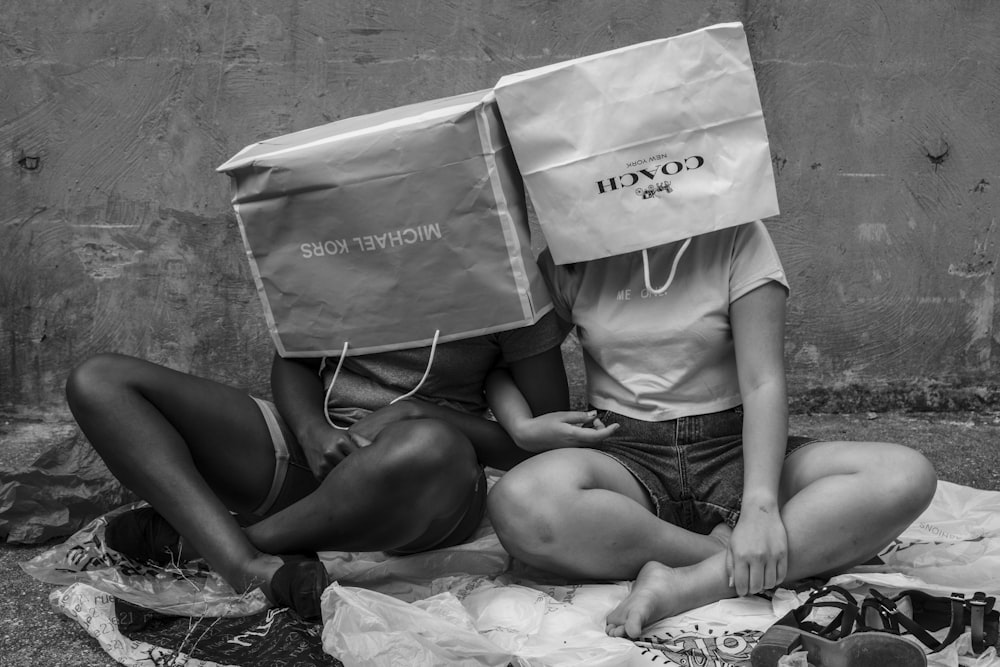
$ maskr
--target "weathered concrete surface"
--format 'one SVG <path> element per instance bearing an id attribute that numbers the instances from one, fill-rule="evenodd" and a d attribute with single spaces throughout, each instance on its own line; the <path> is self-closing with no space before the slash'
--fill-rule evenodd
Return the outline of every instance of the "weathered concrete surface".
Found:
<path id="1" fill-rule="evenodd" d="M 504 73 L 738 17 L 738 2 L 670 3 L 652 1 L 628 3 L 472 2 L 283 2 L 86 0 L 69 4 L 51 1 L 3 3 L 0 10 L 0 258 L 0 409 L 12 414 L 64 411 L 61 387 L 69 367 L 94 351 L 118 350 L 265 392 L 270 345 L 229 204 L 228 182 L 213 169 L 247 143 L 341 118 L 415 101 L 489 87 Z"/>
<path id="2" fill-rule="evenodd" d="M 1000 109 L 1000 70 L 997 65 L 1000 6 L 988 3 L 944 2 L 883 2 L 815 3 L 759 2 L 749 21 L 770 136 L 783 215 L 772 226 L 793 284 L 787 353 L 794 390 L 834 385 L 842 390 L 837 399 L 946 409 L 996 403 L 997 339 L 996 277 L 998 192 L 996 112 Z"/>
<path id="3" fill-rule="evenodd" d="M 178 0 L 17 0 L 0 5 L 0 385 L 0 413 L 29 418 L 65 416 L 61 387 L 69 366 L 95 352 L 116 349 L 265 393 L 270 345 L 228 201 L 228 184 L 213 168 L 250 142 L 360 113 L 490 86 L 502 74 L 729 20 L 744 20 L 759 75 L 783 214 L 769 223 L 792 279 L 787 354 L 794 404 L 816 409 L 899 405 L 898 401 L 965 408 L 996 404 L 995 235 L 1000 145 L 995 122 L 1000 96 L 1000 4 L 945 0 L 925 2 L 714 1 L 664 0 L 557 2 L 536 0 L 401 2 Z"/>
<path id="4" fill-rule="evenodd" d="M 994 3 L 938 2 L 888 2 L 808 3 L 778 1 L 758 4 L 747 19 L 771 141 L 782 213 L 771 225 L 793 285 L 786 350 L 794 390 L 838 387 L 837 401 L 856 404 L 893 402 L 906 407 L 973 409 L 979 405 L 996 403 L 997 350 L 996 265 L 1000 184 L 995 157 L 1000 146 L 996 117 L 1000 104 L 1000 69 L 998 65 L 1000 7 Z M 813 391 L 807 403 L 823 397 L 824 391 Z"/>

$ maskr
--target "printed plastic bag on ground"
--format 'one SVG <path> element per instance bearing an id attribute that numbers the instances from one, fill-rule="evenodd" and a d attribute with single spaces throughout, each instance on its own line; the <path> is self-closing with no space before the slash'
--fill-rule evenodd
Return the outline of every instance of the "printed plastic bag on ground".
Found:
<path id="1" fill-rule="evenodd" d="M 137 563 L 105 547 L 104 532 L 108 520 L 118 514 L 143 505 L 134 502 L 95 519 L 64 542 L 20 565 L 26 573 L 46 583 L 64 585 L 82 582 L 132 603 L 169 614 L 193 616 L 246 616 L 267 608 L 269 603 L 258 588 L 243 595 L 238 594 L 202 561 L 196 561 L 181 567 L 158 567 Z M 429 597 L 434 579 L 459 574 L 497 575 L 507 568 L 509 558 L 497 539 L 488 521 L 484 520 L 469 542 L 456 546 L 404 557 L 391 557 L 381 552 L 324 552 L 320 555 L 332 578 L 346 585 L 367 587 L 408 601 Z M 487 484 L 495 483 L 498 474 L 491 472 Z"/>
<path id="2" fill-rule="evenodd" d="M 196 561 L 181 567 L 156 567 L 135 562 L 105 547 L 104 532 L 108 519 L 117 514 L 142 505 L 135 502 L 94 520 L 63 543 L 22 564 L 22 570 L 35 578 L 50 584 L 63 585 L 86 583 L 98 590 L 135 604 L 168 614 L 186 616 L 244 616 L 266 609 L 270 604 L 258 588 L 241 594 L 235 591 L 202 561 Z"/>
<path id="3" fill-rule="evenodd" d="M 916 588 L 937 594 L 985 592 L 992 595 L 1000 594 L 1000 493 L 976 489 L 941 481 L 930 507 L 878 556 L 882 564 L 861 566 L 853 569 L 847 576 L 874 584 L 903 588 Z M 890 581 L 885 578 L 886 574 L 892 574 Z"/>
<path id="4" fill-rule="evenodd" d="M 86 584 L 78 583 L 50 594 L 50 601 L 54 608 L 76 621 L 97 640 L 110 657 L 122 664 L 137 667 L 169 666 L 202 667 L 273 667 L 277 665 L 294 665 L 298 667 L 343 667 L 342 663 L 322 650 L 319 626 L 302 620 L 286 609 L 270 609 L 240 618 L 187 618 L 164 615 L 117 599 Z"/>
<path id="5" fill-rule="evenodd" d="M 114 597 L 87 584 L 75 583 L 66 588 L 53 591 L 49 596 L 50 603 L 54 608 L 80 624 L 115 661 L 127 667 L 151 667 L 174 664 L 186 667 L 235 667 L 195 658 L 182 651 L 177 652 L 144 642 L 131 640 L 120 632 L 114 610 Z"/>

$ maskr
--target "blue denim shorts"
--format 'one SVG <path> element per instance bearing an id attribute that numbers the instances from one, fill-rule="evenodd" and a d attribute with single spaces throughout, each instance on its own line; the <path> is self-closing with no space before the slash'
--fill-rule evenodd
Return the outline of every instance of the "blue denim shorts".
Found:
<path id="1" fill-rule="evenodd" d="M 598 416 L 606 424 L 617 423 L 621 426 L 614 434 L 594 449 L 614 459 L 633 474 L 645 489 L 659 518 L 694 532 L 706 534 L 722 522 L 734 527 L 740 515 L 744 473 L 742 441 L 743 407 L 739 406 L 725 411 L 658 422 L 641 421 L 609 411 L 598 411 Z M 789 436 L 785 456 L 805 445 L 817 441 L 812 438 Z"/>

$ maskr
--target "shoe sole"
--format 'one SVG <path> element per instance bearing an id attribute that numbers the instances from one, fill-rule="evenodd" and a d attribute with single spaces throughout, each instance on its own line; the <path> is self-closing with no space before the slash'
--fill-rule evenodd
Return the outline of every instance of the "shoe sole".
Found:
<path id="1" fill-rule="evenodd" d="M 916 645 L 900 637 L 878 632 L 862 632 L 834 641 L 814 635 L 800 629 L 787 626 L 772 626 L 762 637 L 751 653 L 751 667 L 775 667 L 781 657 L 798 650 L 807 651 L 809 664 L 818 667 L 927 667 L 926 654 Z"/>

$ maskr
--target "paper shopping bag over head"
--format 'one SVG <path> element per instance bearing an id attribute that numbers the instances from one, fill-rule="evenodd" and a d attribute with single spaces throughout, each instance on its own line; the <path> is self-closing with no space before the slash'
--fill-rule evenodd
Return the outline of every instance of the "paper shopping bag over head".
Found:
<path id="1" fill-rule="evenodd" d="M 584 261 L 644 249 L 777 214 L 778 205 L 764 120 L 744 30 L 740 23 L 725 23 L 665 39 L 656 40 L 505 76 L 495 86 L 497 100 L 525 185 L 556 264 Z"/>
<path id="2" fill-rule="evenodd" d="M 333 356 L 359 354 L 430 345 L 437 333 L 441 342 L 529 325 L 552 307 L 531 252 L 523 189 L 491 91 L 480 91 L 350 118 L 248 146 L 217 169 L 231 176 L 235 209 L 266 319 L 278 352 L 285 357 Z"/>

